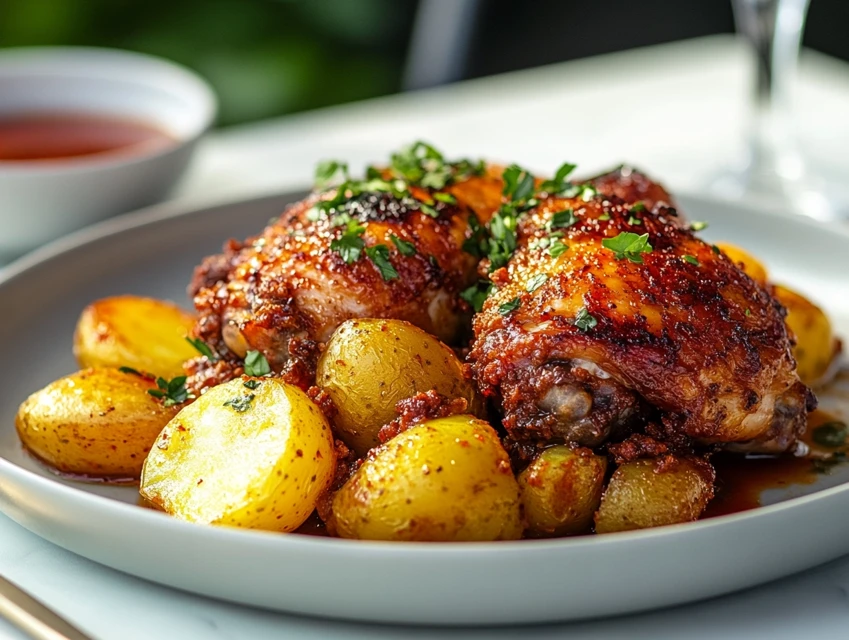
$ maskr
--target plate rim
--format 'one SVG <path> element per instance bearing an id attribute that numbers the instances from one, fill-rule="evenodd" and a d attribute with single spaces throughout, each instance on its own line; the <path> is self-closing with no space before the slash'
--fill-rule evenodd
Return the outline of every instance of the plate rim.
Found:
<path id="1" fill-rule="evenodd" d="M 89 492 L 83 488 L 64 484 L 51 477 L 28 470 L 0 455 L 0 477 L 8 475 L 43 492 L 58 492 L 58 497 L 81 501 L 87 508 L 115 510 L 117 516 L 140 519 L 146 524 L 177 535 L 203 535 L 234 543 L 245 541 L 272 549 L 281 545 L 312 550 L 322 548 L 332 552 L 355 550 L 383 554 L 405 555 L 411 551 L 437 556 L 451 557 L 460 554 L 478 554 L 490 552 L 540 552 L 567 546 L 577 552 L 583 548 L 642 541 L 648 539 L 686 535 L 687 531 L 729 526 L 742 521 L 769 518 L 781 512 L 849 492 L 849 482 L 754 509 L 692 522 L 611 534 L 546 539 L 487 542 L 403 542 L 359 540 L 303 535 L 282 535 L 278 532 L 221 527 L 185 522 L 156 511 Z M 293 202 L 307 193 L 308 189 L 269 190 L 227 199 L 172 201 L 150 206 L 100 222 L 53 241 L 0 268 L 0 290 L 33 269 L 99 240 L 178 217 L 200 215 L 211 210 L 289 200 Z M 822 233 L 836 234 L 849 239 L 849 228 L 781 211 L 773 211 L 748 204 L 733 202 L 708 195 L 684 191 L 675 196 L 680 202 L 697 201 L 712 206 L 727 206 L 805 225 Z M 8 516 L 17 521 L 11 514 L 2 509 Z"/>

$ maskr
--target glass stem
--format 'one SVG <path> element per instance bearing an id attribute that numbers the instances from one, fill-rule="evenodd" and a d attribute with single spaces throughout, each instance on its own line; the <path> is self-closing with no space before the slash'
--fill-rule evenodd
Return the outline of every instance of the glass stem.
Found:
<path id="1" fill-rule="evenodd" d="M 802 33 L 809 0 L 734 0 L 733 5 L 738 31 L 744 35 L 754 50 L 756 57 L 756 77 L 753 120 L 751 135 L 751 169 L 753 174 L 776 173 L 791 180 L 800 178 L 803 171 L 802 162 L 794 147 L 791 132 L 792 88 L 795 78 Z"/>

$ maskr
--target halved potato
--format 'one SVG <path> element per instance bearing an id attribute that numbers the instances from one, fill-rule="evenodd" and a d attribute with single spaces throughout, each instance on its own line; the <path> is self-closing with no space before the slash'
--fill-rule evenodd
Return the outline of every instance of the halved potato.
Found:
<path id="1" fill-rule="evenodd" d="M 16 417 L 16 427 L 22 443 L 35 456 L 62 473 L 93 478 L 138 479 L 146 454 L 162 429 L 177 412 L 175 407 L 166 407 L 147 392 L 157 388 L 153 381 L 139 376 L 108 368 L 95 368 L 81 371 L 56 381 L 30 396 L 21 406 Z"/>
<path id="2" fill-rule="evenodd" d="M 528 531 L 532 536 L 562 536 L 586 532 L 590 529 L 594 513 L 598 509 L 602 494 L 608 458 L 594 454 L 591 450 L 583 448 L 573 449 L 564 445 L 557 445 L 544 450 L 519 476 L 518 480 Z"/>
<path id="3" fill-rule="evenodd" d="M 99 300 L 84 308 L 77 325 L 74 340 L 74 352 L 81 367 L 103 366 L 108 367 L 118 367 L 125 366 L 166 378 L 171 378 L 183 374 L 183 362 L 199 354 L 185 339 L 194 325 L 194 316 L 169 302 L 136 296 L 118 296 Z"/>
<path id="4" fill-rule="evenodd" d="M 795 336 L 796 342 L 793 353 L 797 363 L 797 371 L 802 381 L 808 385 L 814 385 L 822 381 L 831 366 L 837 350 L 837 344 L 829 319 L 823 311 L 812 302 L 797 292 L 785 286 L 775 285 L 772 294 L 784 305 L 788 312 L 785 322 Z"/>
<path id="5" fill-rule="evenodd" d="M 765 285 L 767 281 L 767 271 L 764 265 L 747 251 L 733 244 L 720 242 L 715 245 L 733 262 L 739 265 L 746 274 L 761 285 Z"/>
<path id="6" fill-rule="evenodd" d="M 373 451 L 354 475 L 336 494 L 333 501 L 333 521 L 337 534 L 344 538 L 415 541 L 459 541 L 517 539 L 522 533 L 518 485 L 512 473 L 508 456 L 491 426 L 469 414 L 429 421 L 409 429 Z"/>
<path id="7" fill-rule="evenodd" d="M 330 427 L 320 410 L 300 389 L 274 378 L 239 378 L 211 389 L 182 411 L 162 430 L 144 465 L 140 490 L 142 496 L 171 515 L 194 522 L 288 532 L 300 526 L 314 510 L 319 496 L 327 487 L 335 474 L 335 452 Z"/>
<path id="8" fill-rule="evenodd" d="M 663 462 L 647 459 L 624 463 L 616 469 L 603 495 L 600 507 L 595 516 L 596 533 L 606 533 L 646 528 L 693 521 L 699 518 L 713 495 L 713 470 L 708 463 L 702 460 L 680 458 L 675 460 Z"/>
<path id="9" fill-rule="evenodd" d="M 340 438 L 360 456 L 379 444 L 378 435 L 379 429 L 396 417 L 395 407 L 398 402 L 422 392 L 433 390 L 451 399 L 466 398 L 471 413 L 481 413 L 480 405 L 473 387 L 464 377 L 462 364 L 452 350 L 434 337 L 408 322 L 397 320 L 363 319 L 346 321 L 334 333 L 318 363 L 316 384 L 329 394 L 339 412 L 334 422 Z"/>

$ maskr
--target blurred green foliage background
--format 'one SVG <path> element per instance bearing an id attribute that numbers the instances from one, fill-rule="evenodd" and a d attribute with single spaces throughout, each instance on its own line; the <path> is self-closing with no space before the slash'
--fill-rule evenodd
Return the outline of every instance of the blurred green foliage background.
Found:
<path id="1" fill-rule="evenodd" d="M 218 93 L 220 105 L 219 125 L 228 125 L 399 91 L 403 66 L 416 6 L 415 0 L 0 0 L 0 47 L 43 45 L 78 45 L 116 47 L 158 55 L 186 65 L 206 77 Z"/>

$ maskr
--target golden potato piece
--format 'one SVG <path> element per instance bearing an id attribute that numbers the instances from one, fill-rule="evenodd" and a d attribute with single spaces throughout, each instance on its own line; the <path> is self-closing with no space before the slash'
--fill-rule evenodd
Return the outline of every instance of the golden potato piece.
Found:
<path id="1" fill-rule="evenodd" d="M 796 342 L 793 353 L 797 363 L 797 371 L 802 381 L 808 385 L 814 385 L 823 380 L 830 368 L 837 351 L 837 344 L 829 319 L 821 309 L 802 295 L 785 286 L 775 285 L 772 294 L 787 308 L 786 324 L 795 336 Z"/>
<path id="2" fill-rule="evenodd" d="M 409 429 L 373 451 L 357 472 L 336 494 L 333 501 L 333 518 L 338 535 L 344 538 L 415 541 L 482 541 L 520 538 L 522 531 L 518 485 L 512 473 L 509 459 L 494 430 L 486 423 L 467 414 L 429 421 Z"/>
<path id="3" fill-rule="evenodd" d="M 617 468 L 603 494 L 600 507 L 595 516 L 596 533 L 606 533 L 639 529 L 695 521 L 702 513 L 713 495 L 714 473 L 709 464 L 702 460 L 678 459 L 673 461 L 639 460 L 625 463 Z"/>
<path id="4" fill-rule="evenodd" d="M 325 490 L 335 473 L 335 449 L 329 425 L 317 406 L 299 389 L 274 378 L 238 378 L 209 390 L 192 404 L 186 407 L 163 429 L 144 466 L 140 490 L 142 496 L 171 515 L 193 522 L 289 532 L 301 525 L 314 510 L 319 496 Z"/>
<path id="5" fill-rule="evenodd" d="M 84 309 L 77 325 L 74 340 L 74 352 L 81 367 L 105 366 L 116 367 L 125 366 L 167 378 L 183 375 L 183 362 L 199 354 L 185 339 L 194 324 L 194 316 L 169 302 L 136 296 L 118 296 L 98 300 Z"/>
<path id="6" fill-rule="evenodd" d="M 528 532 L 533 536 L 562 536 L 587 532 L 591 526 L 594 514 L 601 500 L 608 458 L 594 454 L 591 450 L 583 448 L 573 449 L 563 444 L 546 449 L 521 473 L 518 479 Z"/>
<path id="7" fill-rule="evenodd" d="M 728 243 L 716 243 L 716 246 L 733 262 L 742 268 L 743 271 L 759 284 L 765 285 L 767 281 L 767 271 L 765 267 L 759 260 L 743 249 L 735 245 Z"/>
<path id="8" fill-rule="evenodd" d="M 177 412 L 176 408 L 167 408 L 147 392 L 157 388 L 151 380 L 109 368 L 97 368 L 84 370 L 56 381 L 30 396 L 21 406 L 16 417 L 16 427 L 22 443 L 36 457 L 63 473 L 92 478 L 138 479 L 147 453 L 162 429 Z"/>
<path id="9" fill-rule="evenodd" d="M 365 319 L 348 321 L 342 324 L 333 335 L 319 361 L 317 371 L 317 385 L 328 393 L 339 412 L 334 422 L 340 438 L 360 456 L 379 444 L 378 435 L 379 429 L 396 417 L 395 406 L 399 401 L 432 389 L 449 398 L 465 398 L 470 404 L 470 413 L 481 413 L 473 386 L 464 377 L 462 365 L 452 350 L 435 338 L 412 324 L 398 320 Z"/>

